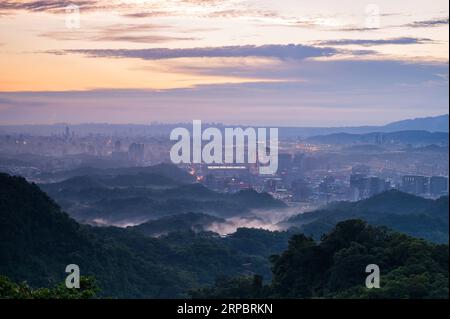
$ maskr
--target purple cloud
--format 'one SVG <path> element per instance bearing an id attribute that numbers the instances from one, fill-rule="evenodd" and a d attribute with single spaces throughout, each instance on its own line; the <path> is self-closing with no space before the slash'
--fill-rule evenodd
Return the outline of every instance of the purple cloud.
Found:
<path id="1" fill-rule="evenodd" d="M 448 17 L 446 18 L 437 18 L 428 20 L 416 21 L 407 25 L 409 27 L 419 28 L 424 27 L 433 27 L 444 26 L 449 24 L 449 19 Z"/>
<path id="2" fill-rule="evenodd" d="M 420 44 L 433 42 L 431 39 L 425 38 L 401 37 L 400 38 L 382 39 L 374 39 L 376 40 L 368 39 L 348 39 L 332 40 L 320 41 L 315 44 L 322 45 L 332 46 L 349 45 L 373 46 L 378 45 L 399 45 Z"/>
<path id="3" fill-rule="evenodd" d="M 313 57 L 331 56 L 338 53 L 337 49 L 329 48 L 322 48 L 311 46 L 290 44 L 288 45 L 268 45 L 256 46 L 252 45 L 240 46 L 208 47 L 185 49 L 171 49 L 165 48 L 143 49 L 80 49 L 59 51 L 49 51 L 49 53 L 60 54 L 64 54 L 75 53 L 84 54 L 91 57 L 108 57 L 137 58 L 147 60 L 153 60 L 183 58 L 224 57 L 270 57 L 282 59 L 292 59 L 301 60 Z"/>

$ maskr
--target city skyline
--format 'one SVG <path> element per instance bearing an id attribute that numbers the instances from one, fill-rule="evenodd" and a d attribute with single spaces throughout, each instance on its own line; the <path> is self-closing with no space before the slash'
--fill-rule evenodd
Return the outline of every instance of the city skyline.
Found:
<path id="1" fill-rule="evenodd" d="M 116 124 L 162 122 L 173 123 L 199 120 L 229 124 L 292 126 L 343 126 L 380 125 L 403 119 L 448 114 L 448 5 L 447 1 L 397 1 L 393 3 L 384 0 L 373 3 L 343 1 L 338 4 L 322 1 L 311 2 L 286 0 L 279 2 L 238 0 L 104 1 L 100 0 L 68 1 L 3 1 L 0 6 L 0 124 L 36 124 L 106 122 Z"/>

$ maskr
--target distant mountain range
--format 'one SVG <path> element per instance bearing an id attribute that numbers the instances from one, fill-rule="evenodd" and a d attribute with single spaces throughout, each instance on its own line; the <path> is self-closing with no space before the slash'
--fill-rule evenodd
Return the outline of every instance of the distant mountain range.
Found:
<path id="1" fill-rule="evenodd" d="M 144 168 L 99 169 L 88 168 L 58 173 L 50 178 L 69 178 L 59 182 L 38 185 L 74 218 L 81 222 L 96 225 L 119 225 L 123 226 L 141 224 L 133 229 L 147 236 L 157 236 L 175 231 L 186 230 L 199 232 L 211 229 L 211 225 L 227 225 L 226 219 L 238 216 L 244 216 L 255 209 L 284 209 L 285 205 L 266 193 L 259 193 L 251 189 L 232 194 L 226 194 L 215 192 L 201 185 L 193 182 L 190 175 L 170 164 Z M 292 217 L 280 226 L 300 228 L 299 230 L 318 239 L 340 221 L 355 218 L 364 220 L 375 225 L 384 225 L 416 237 L 421 237 L 431 241 L 442 243 L 448 242 L 449 236 L 448 196 L 437 200 L 425 199 L 393 190 L 359 202 L 341 202 L 329 205 L 322 209 Z"/>
<path id="2" fill-rule="evenodd" d="M 445 115 L 433 117 L 430 117 L 411 119 L 401 121 L 393 122 L 384 126 L 383 129 L 390 131 L 399 131 L 420 130 L 424 130 L 432 132 L 449 132 L 449 114 Z"/>
<path id="3" fill-rule="evenodd" d="M 51 180 L 60 181 L 38 185 L 69 213 L 72 217 L 81 222 L 92 224 L 115 225 L 126 225 L 140 223 L 165 216 L 190 212 L 194 211 L 224 217 L 243 215 L 254 209 L 261 209 L 284 208 L 285 204 L 266 193 L 259 193 L 251 189 L 246 189 L 234 194 L 226 194 L 215 192 L 197 183 L 193 183 L 192 176 L 172 164 L 161 164 L 157 166 L 108 169 L 85 168 L 39 176 Z"/>
<path id="4" fill-rule="evenodd" d="M 376 132 L 383 133 L 389 133 L 399 131 L 418 131 L 441 132 L 449 132 L 449 114 L 439 116 L 422 118 L 410 119 L 394 122 L 381 126 L 365 126 L 343 127 L 290 127 L 280 128 L 280 132 L 279 135 L 283 137 L 309 137 L 319 135 L 324 135 L 340 133 L 359 134 L 364 134 Z"/>
<path id="5" fill-rule="evenodd" d="M 366 126 L 344 127 L 280 127 L 279 132 L 279 136 L 283 138 L 294 137 L 308 137 L 318 135 L 341 133 L 363 134 L 373 132 L 391 132 L 400 131 L 421 130 L 433 132 L 449 132 L 449 114 L 438 116 L 403 120 L 382 126 Z M 71 130 L 78 135 L 83 136 L 90 134 L 115 135 L 126 136 L 161 136 L 168 135 L 176 127 L 184 127 L 188 129 L 192 129 L 192 123 L 160 124 L 143 125 L 127 124 L 119 124 L 94 123 L 90 124 L 82 124 L 70 125 Z M 62 134 L 68 124 L 61 123 L 52 125 L 6 125 L 0 126 L 0 134 L 28 134 L 43 135 Z M 204 127 L 214 126 L 223 129 L 226 125 L 220 124 L 203 123 Z M 243 124 L 241 125 L 228 125 L 247 127 Z"/>
<path id="6" fill-rule="evenodd" d="M 140 184 L 144 185 L 147 183 L 153 185 L 168 183 L 169 185 L 180 184 L 185 184 L 194 182 L 193 176 L 175 166 L 174 164 L 162 163 L 157 165 L 142 167 L 122 167 L 108 168 L 86 167 L 81 167 L 76 169 L 53 172 L 44 172 L 38 175 L 38 179 L 45 181 L 61 181 L 76 177 L 91 176 L 102 180 L 102 182 L 107 184 L 110 186 L 120 186 L 121 183 L 138 186 Z M 133 178 L 127 181 L 123 180 L 127 176 L 132 176 Z M 122 175 L 122 180 L 117 177 Z"/>
<path id="7" fill-rule="evenodd" d="M 362 134 L 338 133 L 310 137 L 306 139 L 308 142 L 316 144 L 338 144 L 346 145 L 344 144 L 383 145 L 404 145 L 408 144 L 416 146 L 437 145 L 445 146 L 448 145 L 449 139 L 449 134 L 444 132 L 431 132 L 421 130 L 423 131 L 401 131 L 388 133 L 378 132 Z"/>

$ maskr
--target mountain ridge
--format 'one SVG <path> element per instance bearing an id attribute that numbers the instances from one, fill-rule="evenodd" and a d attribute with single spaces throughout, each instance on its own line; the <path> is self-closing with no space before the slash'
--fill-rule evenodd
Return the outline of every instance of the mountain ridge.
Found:
<path id="1" fill-rule="evenodd" d="M 318 239 L 324 234 L 334 227 L 340 221 L 351 219 L 359 219 L 364 220 L 373 225 L 385 226 L 412 236 L 422 238 L 432 242 L 441 243 L 448 243 L 449 239 L 449 217 L 448 213 L 449 209 L 449 205 L 448 196 L 444 196 L 436 200 L 427 199 L 401 192 L 397 190 L 391 190 L 357 202 L 335 202 L 317 210 L 293 216 L 281 223 L 286 227 L 291 227 L 298 228 L 299 231 Z"/>
<path id="2" fill-rule="evenodd" d="M 269 276 L 270 272 L 268 257 L 272 254 L 280 251 L 287 246 L 289 233 L 285 232 L 272 233 L 268 231 L 257 230 L 237 231 L 240 236 L 223 238 L 214 233 L 174 232 L 162 238 L 151 238 L 129 229 L 113 227 L 95 227 L 79 224 L 60 209 L 58 205 L 35 184 L 28 183 L 24 178 L 0 173 L 0 276 L 7 276 L 15 281 L 26 281 L 33 287 L 47 287 L 63 281 L 66 275 L 65 268 L 68 264 L 78 264 L 82 276 L 95 276 L 102 291 L 101 297 L 110 296 L 118 298 L 186 298 L 188 290 L 202 284 L 211 284 L 217 276 L 242 274 L 252 271 Z M 255 236 L 271 239 L 259 242 L 256 250 L 247 244 Z"/>
<path id="3" fill-rule="evenodd" d="M 58 123 L 60 124 L 38 125 L 0 125 L 0 134 L 30 134 L 43 135 L 60 134 L 67 126 L 71 127 L 73 131 L 80 135 L 91 133 L 107 135 L 121 134 L 127 136 L 134 136 L 151 135 L 155 136 L 168 135 L 175 127 L 183 127 L 188 129 L 192 129 L 192 123 L 154 124 L 150 125 L 132 124 L 85 123 L 83 124 L 74 124 Z M 343 126 L 345 127 L 321 127 L 313 126 L 309 127 L 301 126 L 279 126 L 280 137 L 296 137 L 300 136 L 305 137 L 343 132 L 359 134 L 378 131 L 383 132 L 391 132 L 401 130 L 425 130 L 433 132 L 449 132 L 448 120 L 449 114 L 444 115 L 414 118 L 397 121 L 381 125 Z M 219 123 L 203 123 L 204 127 L 212 126 L 220 128 L 226 126 L 247 127 L 250 125 L 240 124 L 234 124 L 226 125 Z"/>
<path id="4" fill-rule="evenodd" d="M 307 141 L 312 143 L 327 144 L 342 144 L 353 145 L 351 144 L 374 145 L 417 145 L 421 146 L 436 145 L 448 145 L 449 138 L 449 134 L 445 132 L 431 132 L 423 130 L 409 130 L 405 131 L 385 132 L 376 132 L 357 134 L 343 132 L 324 135 L 318 135 L 307 138 Z"/>

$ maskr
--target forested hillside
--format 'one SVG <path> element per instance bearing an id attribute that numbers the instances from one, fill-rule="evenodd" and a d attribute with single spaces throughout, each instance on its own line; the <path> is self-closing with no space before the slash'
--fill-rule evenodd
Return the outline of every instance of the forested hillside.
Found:
<path id="1" fill-rule="evenodd" d="M 66 298 L 110 297 L 167 298 L 206 297 L 265 297 L 314 298 L 318 297 L 393 298 L 445 298 L 448 294 L 448 245 L 437 245 L 379 227 L 370 226 L 359 220 L 341 222 L 319 242 L 302 234 L 252 229 L 239 229 L 233 234 L 223 237 L 211 232 L 186 230 L 170 232 L 159 238 L 151 238 L 142 233 L 145 229 L 88 226 L 79 224 L 62 211 L 38 186 L 29 183 L 23 178 L 0 174 L 0 276 L 7 276 L 0 279 L 1 297 L 34 298 L 51 298 L 62 294 Z M 95 278 L 99 291 L 88 280 L 86 292 L 77 294 L 68 292 L 60 285 L 66 276 L 65 267 L 69 264 L 78 264 L 82 275 Z M 382 289 L 368 290 L 364 288 L 365 266 L 372 263 L 380 265 L 382 275 Z M 17 284 L 24 281 L 29 284 Z"/>
<path id="2" fill-rule="evenodd" d="M 287 232 L 272 232 L 254 229 L 240 230 L 234 234 L 224 238 L 209 232 L 196 233 L 189 231 L 172 233 L 159 239 L 149 238 L 137 231 L 112 227 L 93 227 L 79 224 L 62 211 L 37 185 L 27 183 L 23 178 L 0 174 L 0 275 L 5 275 L 16 281 L 27 281 L 32 287 L 48 287 L 62 282 L 67 264 L 79 264 L 82 275 L 92 275 L 96 278 L 103 296 L 124 297 L 172 298 L 185 296 L 189 289 L 208 283 L 212 283 L 217 276 L 256 273 L 260 273 L 270 278 L 269 256 L 286 248 L 289 236 Z"/>
<path id="3" fill-rule="evenodd" d="M 301 232 L 314 237 L 316 239 L 320 239 L 322 235 L 328 233 L 338 222 L 350 219 L 362 219 L 373 225 L 385 226 L 412 236 L 426 239 L 426 240 L 438 243 L 448 243 L 449 239 L 449 206 L 448 195 L 435 200 L 428 199 L 408 194 L 395 190 L 391 190 L 357 202 L 339 202 L 331 204 L 319 210 L 294 216 L 288 219 L 284 224 L 287 227 L 296 227 Z"/>
<path id="4" fill-rule="evenodd" d="M 264 285 L 260 277 L 254 276 L 218 280 L 213 287 L 205 288 L 192 292 L 193 298 L 360 298 L 448 298 L 448 245 L 436 245 L 389 230 L 383 227 L 373 227 L 360 220 L 351 220 L 340 223 L 318 243 L 302 234 L 296 235 L 291 238 L 288 249 L 281 254 L 272 257 L 273 280 L 269 285 Z M 365 280 L 368 275 L 365 271 L 368 264 L 375 264 L 380 267 L 380 289 L 366 289 Z"/>

